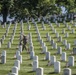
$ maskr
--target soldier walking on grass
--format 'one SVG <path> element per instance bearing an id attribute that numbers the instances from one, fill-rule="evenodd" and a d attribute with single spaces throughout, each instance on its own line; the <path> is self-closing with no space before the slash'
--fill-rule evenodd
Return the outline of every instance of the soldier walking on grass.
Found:
<path id="1" fill-rule="evenodd" d="M 27 36 L 23 34 L 22 36 L 23 36 L 22 40 L 21 41 L 23 46 L 22 47 L 22 52 L 25 48 L 27 51 L 28 52 L 29 51 L 26 45 L 27 45 L 28 41 L 28 37 Z"/>

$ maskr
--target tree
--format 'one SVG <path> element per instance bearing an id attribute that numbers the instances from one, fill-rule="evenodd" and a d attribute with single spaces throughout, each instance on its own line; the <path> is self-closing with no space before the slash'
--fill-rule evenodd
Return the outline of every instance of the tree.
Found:
<path id="1" fill-rule="evenodd" d="M 4 24 L 7 20 L 7 17 L 9 13 L 9 10 L 12 4 L 13 0 L 0 0 L 1 9 L 1 13 L 3 16 L 3 22 Z"/>
<path id="2" fill-rule="evenodd" d="M 24 0 L 26 1 L 22 0 L 13 0 L 13 5 L 10 10 L 10 16 L 14 16 L 16 20 L 20 19 L 18 20 L 23 19 L 25 18 L 25 16 L 29 15 L 29 11 L 27 11 L 33 7 L 30 7 L 29 0 Z"/>
<path id="3" fill-rule="evenodd" d="M 76 0 L 56 0 L 56 4 L 59 6 L 64 6 L 68 12 L 71 12 L 72 11 L 73 13 L 76 8 Z"/>
<path id="4" fill-rule="evenodd" d="M 55 0 L 40 0 L 36 1 L 38 2 L 36 5 L 36 12 L 34 13 L 37 13 L 37 16 L 43 15 L 44 16 L 48 13 L 50 9 L 49 8 L 53 6 L 51 5 L 55 5 Z"/>
<path id="5" fill-rule="evenodd" d="M 24 16 L 30 15 L 30 16 L 34 14 L 35 15 L 39 17 L 40 15 L 44 16 L 48 13 L 53 14 L 53 13 L 57 13 L 57 14 L 61 13 L 61 6 L 64 6 L 68 11 L 69 12 L 74 12 L 76 8 L 76 0 L 0 0 L 0 9 L 1 13 L 3 16 L 3 23 L 7 21 L 7 17 L 9 13 L 11 17 L 12 16 L 13 16 L 17 19 L 23 19 L 26 17 Z"/>
<path id="6" fill-rule="evenodd" d="M 10 8 L 10 14 L 16 17 L 16 19 L 19 18 L 23 19 L 21 18 L 23 18 L 28 14 L 32 16 L 33 14 L 39 16 L 41 13 L 43 15 L 45 11 L 46 11 L 48 7 L 50 3 L 49 2 L 51 1 L 49 0 L 43 0 L 45 1 L 41 0 L 24 0 L 26 1 L 22 0 L 14 0 L 13 2 L 13 6 L 11 10 Z M 45 9 L 46 7 L 46 10 Z M 26 10 L 27 10 L 27 11 L 26 12 Z M 42 12 L 42 10 L 43 10 L 43 11 Z M 49 3 L 49 4 L 48 4 L 48 3 Z"/>

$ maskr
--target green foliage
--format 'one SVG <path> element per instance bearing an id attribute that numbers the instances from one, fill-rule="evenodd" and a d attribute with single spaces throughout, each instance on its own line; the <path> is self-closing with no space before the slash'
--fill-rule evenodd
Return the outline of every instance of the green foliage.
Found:
<path id="1" fill-rule="evenodd" d="M 38 16 L 43 15 L 44 16 L 48 14 L 48 13 L 52 14 L 57 13 L 55 14 L 60 14 L 61 12 L 61 8 L 59 7 L 63 6 L 67 9 L 65 10 L 68 10 L 68 12 L 76 12 L 75 8 L 76 10 L 76 0 L 0 0 L 0 10 L 3 15 L 4 15 L 4 12 L 6 12 L 5 9 L 7 10 L 7 13 L 5 13 L 7 17 L 7 14 L 10 14 L 11 17 L 14 16 L 17 18 L 20 18 L 21 19 L 28 15 L 32 16 L 33 15 Z"/>
<path id="2" fill-rule="evenodd" d="M 0 0 L 0 6 L 1 4 L 3 9 L 5 7 L 9 9 L 11 6 L 13 2 L 13 0 Z"/>
<path id="3" fill-rule="evenodd" d="M 69 11 L 67 12 L 72 12 L 70 11 L 74 12 L 74 10 L 76 7 L 76 0 L 56 0 L 56 4 L 58 4 L 58 6 L 63 6 Z"/>

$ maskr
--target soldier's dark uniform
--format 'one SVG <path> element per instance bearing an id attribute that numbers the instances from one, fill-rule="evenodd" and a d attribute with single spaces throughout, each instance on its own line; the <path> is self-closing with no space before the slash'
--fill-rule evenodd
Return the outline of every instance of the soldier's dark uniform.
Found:
<path id="1" fill-rule="evenodd" d="M 23 40 L 23 45 L 22 50 L 24 50 L 24 47 L 27 51 L 26 43 L 27 45 L 27 36 L 23 35 L 23 39 L 22 42 Z"/>

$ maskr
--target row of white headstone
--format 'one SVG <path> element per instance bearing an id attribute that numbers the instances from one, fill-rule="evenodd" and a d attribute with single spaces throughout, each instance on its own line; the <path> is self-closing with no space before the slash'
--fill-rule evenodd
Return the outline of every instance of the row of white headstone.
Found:
<path id="1" fill-rule="evenodd" d="M 19 75 L 18 72 L 20 69 L 20 64 L 22 64 L 22 55 L 19 54 L 22 53 L 22 45 L 19 45 L 18 47 L 18 51 L 17 49 L 15 57 L 17 60 L 15 62 L 13 67 L 12 68 L 12 72 L 7 75 Z M 23 29 L 21 29 L 21 31 L 22 33 L 23 31 Z M 22 28 L 23 25 L 21 25 L 21 27 Z M 21 34 L 20 33 L 20 35 L 21 35 Z"/>
<path id="2" fill-rule="evenodd" d="M 48 60 L 50 60 L 50 63 L 53 64 L 54 64 L 54 66 L 55 72 L 60 73 L 61 68 L 60 67 L 60 62 L 56 61 L 56 57 L 54 56 L 55 57 L 51 56 L 51 61 L 50 58 L 50 52 L 47 52 L 47 48 L 45 53 L 46 55 L 45 59 Z M 69 58 L 68 65 L 69 66 L 74 66 L 74 56 L 70 56 Z M 60 54 L 61 54 L 63 55 L 61 57 L 63 61 L 66 61 L 66 53 L 64 52 L 62 53 L 61 50 L 62 50 L 60 46 L 58 49 Z M 46 45 L 43 43 L 42 47 L 44 47 Z M 34 62 L 36 65 L 37 66 L 36 62 L 37 63 L 36 61 Z M 39 33 L 38 38 L 40 35 Z M 39 38 L 38 40 L 40 40 Z M 48 35 L 47 36 L 48 38 Z"/>
<path id="3" fill-rule="evenodd" d="M 22 56 L 20 55 L 20 51 L 18 51 L 17 50 L 16 55 L 17 60 L 15 61 L 14 66 L 12 69 L 12 74 L 17 75 L 18 75 L 18 70 L 20 70 L 20 63 L 22 63 Z M 33 61 L 33 71 L 36 71 L 36 75 L 39 75 L 37 74 L 42 75 L 43 75 L 43 68 L 38 68 L 38 56 L 34 56 Z M 55 55 L 54 57 L 51 57 L 51 64 L 54 65 L 54 72 L 56 73 L 60 73 L 61 69 L 60 66 L 60 62 L 58 61 L 56 61 Z M 74 66 L 74 58 L 75 57 L 71 56 L 69 58 L 69 66 Z M 64 69 L 64 75 L 67 75 L 65 74 L 70 75 L 71 75 L 71 69 Z M 6 58 L 6 53 L 6 51 L 3 51 L 2 54 L 2 56 L 5 56 L 5 57 L 2 57 L 2 61 L 2 63 L 6 63 L 6 59 L 4 61 L 3 59 Z M 52 60 L 53 60 L 53 61 L 52 62 Z"/>
<path id="4" fill-rule="evenodd" d="M 43 75 L 43 68 L 39 67 L 39 65 L 38 56 L 34 55 L 33 54 L 35 53 L 32 54 L 33 56 L 32 60 L 33 59 L 32 69 L 34 69 L 32 70 L 36 72 L 36 75 Z M 41 34 L 38 34 L 39 32 L 38 28 L 36 23 L 33 25 L 35 25 L 36 33 L 37 33 L 39 38 L 37 39 L 40 40 L 39 37 L 40 39 L 39 35 Z M 31 48 L 31 47 L 29 48 L 33 50 L 35 48 Z M 30 41 L 29 41 L 29 42 L 33 43 Z M 31 37 L 30 40 L 32 39 Z M 31 36 L 32 36 L 32 35 L 31 34 Z M 31 45 L 31 44 L 30 43 L 30 45 Z"/>
<path id="5" fill-rule="evenodd" d="M 58 38 L 59 41 L 62 41 L 62 37 L 61 36 L 59 37 L 59 33 L 56 32 L 56 30 L 54 30 L 54 28 L 53 29 L 55 34 L 56 33 L 56 36 Z M 67 49 L 70 49 L 70 47 L 71 46 L 70 43 L 67 44 L 67 42 L 65 43 L 66 44 L 66 47 Z M 69 36 L 68 33 L 65 34 L 65 37 L 68 37 Z M 63 28 L 62 33 L 64 33 L 65 31 Z M 42 22 L 43 27 L 44 26 L 44 22 Z M 38 38 L 42 38 L 38 36 Z M 35 25 L 38 25 L 35 23 Z M 37 32 L 39 32 L 39 30 Z M 48 38 L 50 38 L 50 36 Z M 38 26 L 37 29 L 38 29 Z M 39 34 L 40 35 L 40 34 Z M 67 41 L 67 40 L 66 40 Z"/>
<path id="6" fill-rule="evenodd" d="M 36 71 L 36 75 L 43 75 L 43 68 L 38 68 L 38 56 L 35 56 L 34 54 L 33 59 L 34 59 L 33 64 L 33 71 Z M 50 55 L 50 53 L 46 51 L 46 53 L 43 49 L 43 51 L 46 55 L 46 60 L 48 60 L 48 55 Z M 58 70 L 56 69 L 57 67 L 55 67 L 55 72 L 60 72 L 60 67 Z M 59 65 L 58 68 L 60 65 L 59 63 L 61 63 L 57 61 L 55 64 L 56 66 L 58 64 Z M 17 58 L 19 58 L 17 57 L 21 54 L 17 51 L 17 53 L 19 53 L 18 56 L 16 53 Z M 44 42 L 42 46 L 44 49 L 45 44 Z M 31 40 L 30 44 L 33 46 L 32 44 L 33 44 Z M 20 45 L 19 50 L 22 50 L 20 48 L 22 47 Z M 16 68 L 18 67 L 14 67 L 14 71 Z M 32 40 L 32 39 L 33 38 L 29 39 Z M 41 40 L 43 39 L 38 39 Z M 40 35 L 39 33 L 38 35 Z M 33 48 L 32 50 L 34 50 Z M 38 32 L 38 31 L 37 30 L 37 32 Z M 31 48 L 30 47 L 30 49 L 31 49 Z M 47 50 L 47 49 L 46 48 L 46 50 Z M 18 61 L 17 62 L 18 64 Z"/>
<path id="7" fill-rule="evenodd" d="M 62 39 L 61 35 L 59 38 L 58 36 L 60 35 L 56 34 L 56 36 L 58 40 L 58 42 L 62 42 L 62 43 L 65 47 L 67 50 L 71 49 L 71 44 L 66 42 L 68 41 L 66 40 L 62 40 Z M 55 43 L 54 39 L 51 39 L 51 35 L 50 37 L 49 33 L 46 33 L 46 38 L 48 42 L 50 42 L 53 47 L 51 48 L 55 49 L 59 49 L 59 47 L 57 47 L 57 43 Z M 74 45 L 76 45 L 76 40 L 74 40 Z M 75 50 L 74 48 L 73 54 L 76 54 Z M 39 34 L 39 36 L 40 36 L 40 35 Z"/>
<path id="8" fill-rule="evenodd" d="M 34 22 L 36 20 L 38 22 L 45 21 L 43 22 L 49 23 L 47 22 L 52 20 L 54 22 L 58 21 L 56 22 L 61 21 L 59 22 L 68 21 L 66 20 L 70 19 L 70 23 L 73 23 L 74 16 L 72 15 L 73 16 L 69 15 L 68 17 L 66 16 L 63 17 L 59 16 L 58 18 L 58 16 L 54 14 L 55 15 L 49 15 L 48 17 L 46 16 L 41 16 L 37 18 L 36 19 L 32 17 L 31 18 L 27 17 L 29 18 L 25 18 L 25 21 L 29 21 L 27 20 Z"/>
<path id="9" fill-rule="evenodd" d="M 11 45 L 13 42 L 16 31 L 17 25 L 17 23 L 16 23 L 13 29 L 13 32 L 11 37 L 7 45 L 7 48 L 11 48 Z M 11 23 L 10 23 L 7 28 L 5 33 L 2 37 L 1 41 L 0 42 L 0 46 L 1 48 L 1 44 L 4 43 L 5 37 L 8 36 L 9 28 L 10 30 Z"/>
<path id="10" fill-rule="evenodd" d="M 54 68 L 55 66 L 54 73 L 60 73 L 60 69 L 61 71 L 60 66 L 59 64 L 61 63 L 57 61 L 56 63 L 55 61 Z M 72 72 L 70 68 L 65 68 L 63 71 L 63 75 L 72 75 Z M 37 68 L 36 71 L 36 75 L 44 75 L 43 68 Z"/>
<path id="11" fill-rule="evenodd" d="M 16 31 L 17 25 L 17 23 L 15 23 L 13 30 L 13 32 L 11 37 L 7 45 L 7 48 L 11 48 L 11 45 L 13 42 Z"/>
<path id="12" fill-rule="evenodd" d="M 54 72 L 59 73 L 60 73 L 61 69 L 60 62 L 58 61 L 56 61 L 56 57 L 55 56 L 51 56 L 50 58 L 50 52 L 47 51 L 47 48 L 45 44 L 42 40 L 38 29 L 37 24 L 34 26 L 36 27 L 36 31 L 38 35 L 38 40 L 42 46 L 43 50 L 43 53 L 47 54 L 46 55 L 45 59 L 48 60 L 50 60 L 50 63 L 54 65 Z M 39 63 L 38 65 L 39 61 L 38 63 L 38 56 L 34 56 L 33 60 L 34 58 L 33 65 L 33 71 L 36 71 L 36 75 L 43 75 L 43 68 L 38 68 Z M 62 48 L 60 46 L 58 49 L 58 54 L 63 54 L 61 56 L 62 60 L 61 58 L 62 61 L 66 61 L 66 53 L 64 52 L 62 52 Z M 74 56 L 69 56 L 68 65 L 69 66 L 74 66 Z M 70 75 L 71 75 L 71 69 L 67 68 L 65 70 L 64 68 L 64 73 L 62 74 L 67 75 L 65 74 Z M 48 34 L 47 37 L 49 37 Z M 50 40 L 50 38 L 47 39 Z"/>
<path id="13" fill-rule="evenodd" d="M 9 28 L 10 30 L 11 23 L 7 26 L 6 31 L 5 33 L 0 40 L 0 48 L 2 44 L 3 44 L 6 37 L 7 35 L 8 37 Z"/>
<path id="14" fill-rule="evenodd" d="M 66 61 L 66 53 L 64 51 L 63 54 L 61 50 L 62 50 L 59 46 L 58 53 L 62 54 L 61 58 L 62 58 L 63 61 Z M 74 57 L 72 56 L 69 57 L 68 66 L 74 66 Z M 40 44 L 42 40 L 38 29 L 37 25 L 35 25 L 36 27 L 36 31 L 38 35 L 38 41 L 40 41 Z M 46 51 L 45 53 L 46 55 L 45 59 L 46 57 L 46 60 L 49 60 L 50 56 L 49 58 L 50 53 Z M 36 61 L 32 62 L 35 63 L 35 68 L 37 68 L 37 62 Z M 53 62 L 57 60 L 55 59 L 52 60 L 55 60 L 50 62 L 54 64 Z M 44 47 L 45 44 L 43 43 L 42 47 Z M 73 61 L 71 63 L 71 58 Z M 50 58 L 52 59 L 52 57 Z M 58 71 L 60 71 L 59 69 Z M 47 36 L 48 36 L 48 35 L 47 34 Z M 65 55 L 65 56 L 64 57 L 64 55 Z M 59 66 L 58 65 L 58 67 L 59 67 Z"/>
<path id="15" fill-rule="evenodd" d="M 40 67 L 36 69 L 36 75 L 44 75 L 44 69 Z M 63 70 L 63 75 L 72 75 L 72 72 L 70 68 L 66 68 Z M 55 66 L 57 66 L 57 67 L 55 68 L 55 70 L 54 70 L 55 72 L 54 73 L 59 73 L 60 72 L 60 69 L 57 69 L 57 68 L 60 68 L 60 65 L 59 64 L 60 64 L 60 62 L 55 62 Z M 58 66 L 57 65 L 58 65 Z"/>

